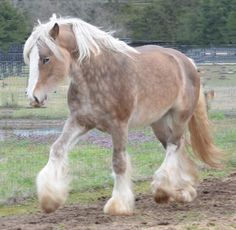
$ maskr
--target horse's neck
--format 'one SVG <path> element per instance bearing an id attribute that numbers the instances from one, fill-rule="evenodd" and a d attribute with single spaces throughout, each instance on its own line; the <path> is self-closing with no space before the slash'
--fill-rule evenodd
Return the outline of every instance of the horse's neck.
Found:
<path id="1" fill-rule="evenodd" d="M 90 79 L 96 78 L 105 74 L 111 69 L 117 67 L 114 65 L 117 65 L 117 57 L 113 53 L 106 51 L 101 51 L 103 52 L 98 55 L 94 55 L 92 54 L 89 58 L 85 60 L 80 64 L 80 68 L 82 73 L 85 78 L 88 77 L 90 77 Z"/>
<path id="2" fill-rule="evenodd" d="M 70 71 L 71 85 L 73 85 L 73 87 L 76 85 L 80 92 L 83 91 L 84 85 L 86 85 L 96 80 L 96 75 L 99 74 L 100 64 L 96 61 L 96 57 L 93 55 L 90 56 L 92 57 L 82 60 L 84 61 L 80 62 L 75 58 L 71 65 Z"/>
<path id="3" fill-rule="evenodd" d="M 71 75 L 74 82 L 79 82 L 83 84 L 82 82 L 84 82 L 88 85 L 100 84 L 102 82 L 106 84 L 105 82 L 108 81 L 114 77 L 116 77 L 114 75 L 124 74 L 124 72 L 128 72 L 131 65 L 132 59 L 126 55 L 121 53 L 117 53 L 110 51 L 101 51 L 103 52 L 98 55 L 93 55 L 93 54 L 88 58 L 84 60 L 80 63 L 75 61 L 74 63 L 74 67 L 72 69 L 72 74 Z M 110 79 L 105 79 L 108 78 Z"/>

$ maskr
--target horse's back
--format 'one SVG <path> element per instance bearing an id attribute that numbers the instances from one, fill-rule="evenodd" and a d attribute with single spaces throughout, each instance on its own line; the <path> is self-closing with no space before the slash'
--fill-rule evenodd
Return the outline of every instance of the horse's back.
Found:
<path id="1" fill-rule="evenodd" d="M 144 46 L 136 47 L 136 50 L 140 52 L 141 57 L 148 56 L 155 57 L 153 58 L 158 58 L 158 60 L 154 60 L 160 62 L 165 60 L 168 59 L 170 60 L 173 59 L 179 63 L 185 64 L 185 66 L 195 72 L 196 68 L 196 67 L 193 61 L 184 54 L 181 52 L 177 50 L 172 48 L 168 48 L 160 46 L 154 45 L 146 45 Z"/>

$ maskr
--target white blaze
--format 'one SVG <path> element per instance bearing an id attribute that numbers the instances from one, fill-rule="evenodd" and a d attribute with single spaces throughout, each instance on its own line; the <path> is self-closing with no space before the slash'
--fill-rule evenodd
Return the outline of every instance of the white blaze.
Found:
<path id="1" fill-rule="evenodd" d="M 34 99 L 33 94 L 33 92 L 37 83 L 39 76 L 39 65 L 38 67 L 39 61 L 39 53 L 37 45 L 34 45 L 30 53 L 29 57 L 30 61 L 29 66 L 30 70 L 28 83 L 27 94 L 30 99 Z"/>

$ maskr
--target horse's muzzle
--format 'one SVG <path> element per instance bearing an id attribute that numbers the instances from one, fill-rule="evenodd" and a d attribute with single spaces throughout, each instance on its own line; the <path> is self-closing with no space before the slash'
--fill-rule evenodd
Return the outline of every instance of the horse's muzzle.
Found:
<path id="1" fill-rule="evenodd" d="M 34 101 L 35 99 L 36 103 L 40 104 L 40 103 L 39 99 L 35 96 L 34 97 Z"/>
<path id="2" fill-rule="evenodd" d="M 35 96 L 32 97 L 35 99 L 30 101 L 30 106 L 35 108 L 39 108 L 45 105 L 45 101 L 47 100 L 47 96 L 46 94 L 43 100 L 38 100 L 40 99 Z"/>

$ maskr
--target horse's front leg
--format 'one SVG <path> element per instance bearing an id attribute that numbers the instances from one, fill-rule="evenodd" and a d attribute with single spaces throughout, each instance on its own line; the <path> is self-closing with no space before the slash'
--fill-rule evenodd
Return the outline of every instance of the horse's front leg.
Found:
<path id="1" fill-rule="evenodd" d="M 77 121 L 73 118 L 69 118 L 65 124 L 63 131 L 59 138 L 57 139 L 51 147 L 50 152 L 48 163 L 46 165 L 39 173 L 37 177 L 37 190 L 39 202 L 41 207 L 45 212 L 49 213 L 54 211 L 65 202 L 66 198 L 67 198 L 69 181 L 68 174 L 68 169 L 67 154 L 69 150 L 77 141 L 79 137 L 88 131 L 88 129 L 79 125 Z"/>
<path id="2" fill-rule="evenodd" d="M 132 191 L 131 176 L 131 166 L 130 162 L 129 157 L 126 151 L 126 145 L 127 141 L 128 129 L 126 125 L 125 126 L 121 126 L 113 130 L 112 134 L 113 148 L 113 161 L 112 159 L 113 166 L 114 184 L 112 196 L 106 204 L 104 208 L 104 212 L 111 215 L 129 215 L 133 213 L 134 205 L 134 196 Z"/>

